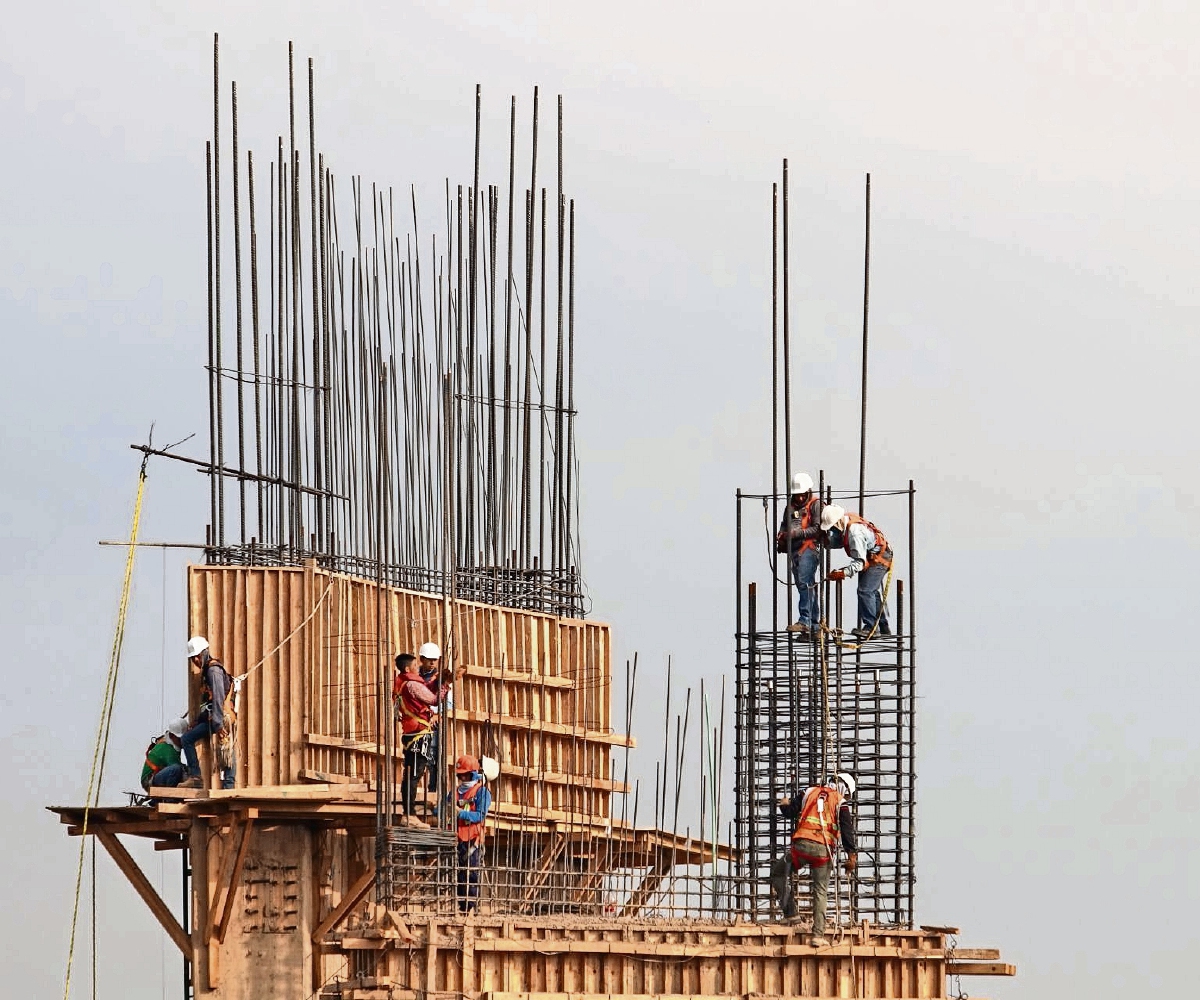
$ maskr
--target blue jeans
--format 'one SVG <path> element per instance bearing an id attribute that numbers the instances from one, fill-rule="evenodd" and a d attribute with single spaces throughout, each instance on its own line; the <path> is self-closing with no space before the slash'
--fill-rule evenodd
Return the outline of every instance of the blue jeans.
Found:
<path id="1" fill-rule="evenodd" d="M 803 626 L 814 627 L 818 624 L 820 617 L 819 597 L 816 580 L 821 564 L 821 550 L 815 546 L 795 553 L 792 558 L 792 573 L 798 596 L 797 622 Z"/>
<path id="2" fill-rule="evenodd" d="M 182 750 L 186 762 L 188 777 L 197 778 L 201 777 L 201 772 L 195 745 L 200 740 L 215 734 L 218 730 L 212 723 L 210 718 L 204 717 L 185 732 L 181 738 Z M 234 787 L 234 770 L 230 769 L 222 769 L 222 788 L 227 789 Z"/>
<path id="3" fill-rule="evenodd" d="M 869 631 L 874 627 L 876 635 L 891 635 L 890 626 L 888 621 L 886 607 L 883 600 L 882 588 L 888 572 L 885 567 L 879 564 L 871 564 L 858 575 L 858 629 Z"/>
<path id="4" fill-rule="evenodd" d="M 183 764 L 174 764 L 162 768 L 153 775 L 149 783 L 153 787 L 173 787 L 178 786 L 185 776 L 185 769 Z"/>

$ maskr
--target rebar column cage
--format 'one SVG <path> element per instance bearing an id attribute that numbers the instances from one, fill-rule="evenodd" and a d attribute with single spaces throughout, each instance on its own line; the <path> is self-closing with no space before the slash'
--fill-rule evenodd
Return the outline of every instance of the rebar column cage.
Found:
<path id="1" fill-rule="evenodd" d="M 859 641 L 851 632 L 857 623 L 856 581 L 827 583 L 828 571 L 846 562 L 825 549 L 819 591 L 822 627 L 807 638 L 786 629 L 795 619 L 796 590 L 785 555 L 774 552 L 774 538 L 789 499 L 782 495 L 737 493 L 735 768 L 735 837 L 744 909 L 753 920 L 780 915 L 768 881 L 772 864 L 786 852 L 794 824 L 780 815 L 779 798 L 794 795 L 838 771 L 849 771 L 858 783 L 853 803 L 859 850 L 856 873 L 848 877 L 839 867 L 830 883 L 828 920 L 843 925 L 867 919 L 880 926 L 912 927 L 914 887 L 915 728 L 914 724 L 916 648 L 913 607 L 915 491 L 910 481 L 908 490 L 865 493 L 866 515 L 886 534 L 895 555 L 887 587 L 887 604 L 892 634 Z M 859 495 L 825 490 L 825 500 L 857 511 Z M 796 885 L 801 915 L 811 906 L 807 885 Z M 806 884 L 807 867 L 796 878 Z"/>
<path id="2" fill-rule="evenodd" d="M 451 914 L 456 910 L 457 838 L 453 832 L 431 829 L 390 826 L 383 828 L 376 838 L 376 900 L 388 909 L 403 913 L 420 911 Z"/>

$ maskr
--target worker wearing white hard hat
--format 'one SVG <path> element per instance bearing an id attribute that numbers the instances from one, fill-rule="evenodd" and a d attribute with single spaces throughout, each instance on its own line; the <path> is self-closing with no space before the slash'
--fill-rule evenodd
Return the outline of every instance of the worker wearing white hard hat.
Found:
<path id="1" fill-rule="evenodd" d="M 776 537 L 776 550 L 787 555 L 788 563 L 797 592 L 797 617 L 795 622 L 788 626 L 788 630 L 807 637 L 816 627 L 820 618 L 817 578 L 821 565 L 821 550 L 822 534 L 820 527 L 822 504 L 820 498 L 814 494 L 812 478 L 806 472 L 796 472 L 790 484 L 789 501 Z"/>
<path id="2" fill-rule="evenodd" d="M 418 648 L 421 677 L 447 712 L 453 711 L 453 690 L 451 682 L 453 678 L 448 674 L 440 646 L 436 642 L 427 641 Z M 428 790 L 436 793 L 440 778 L 437 765 L 428 770 Z M 440 760 L 438 729 L 434 728 L 432 735 L 432 741 L 430 749 L 433 761 Z M 455 676 L 462 676 L 466 669 L 460 666 Z"/>
<path id="3" fill-rule="evenodd" d="M 188 727 L 188 718 L 185 714 L 170 723 L 163 734 L 152 741 L 147 748 L 145 759 L 141 774 L 141 785 L 147 793 L 151 787 L 177 787 L 184 778 L 185 770 L 180 758 L 181 738 Z"/>
<path id="4" fill-rule="evenodd" d="M 850 773 L 840 772 L 822 784 L 807 788 L 802 796 L 781 799 L 778 806 L 785 819 L 796 821 L 789 851 L 772 865 L 770 881 L 786 920 L 795 918 L 798 911 L 791 884 L 793 872 L 806 865 L 810 866 L 813 897 L 813 919 L 811 944 L 816 948 L 829 945 L 824 936 L 829 878 L 839 844 L 846 854 L 844 866 L 848 874 L 855 870 L 857 847 L 853 813 L 849 804 L 856 790 L 856 781 Z"/>
<path id="5" fill-rule="evenodd" d="M 193 674 L 199 682 L 201 705 L 195 717 L 180 738 L 186 772 L 180 787 L 201 788 L 201 771 L 196 746 L 198 742 L 217 736 L 215 756 L 220 757 L 222 788 L 229 789 L 234 787 L 236 766 L 233 732 L 233 680 L 220 661 L 213 656 L 208 640 L 203 636 L 197 635 L 188 639 L 186 652 Z"/>
<path id="6" fill-rule="evenodd" d="M 825 507 L 821 517 L 820 528 L 827 533 L 827 545 L 836 546 L 835 534 L 840 537 L 841 546 L 850 558 L 850 562 L 844 567 L 831 571 L 829 580 L 837 581 L 858 576 L 858 623 L 854 633 L 860 640 L 891 635 L 883 591 L 884 585 L 893 560 L 893 552 L 883 532 L 871 522 L 832 503 Z"/>

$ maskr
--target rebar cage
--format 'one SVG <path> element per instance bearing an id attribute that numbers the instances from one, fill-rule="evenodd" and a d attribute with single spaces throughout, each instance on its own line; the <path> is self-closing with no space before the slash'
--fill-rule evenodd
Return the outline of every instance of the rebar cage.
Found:
<path id="1" fill-rule="evenodd" d="M 865 918 L 881 926 L 913 926 L 915 766 L 915 645 L 911 582 L 914 574 L 913 513 L 915 490 L 865 494 L 874 507 L 906 517 L 907 539 L 894 530 L 894 516 L 885 529 L 895 555 L 886 594 L 892 633 L 861 640 L 852 634 L 856 603 L 854 585 L 827 582 L 831 554 L 826 549 L 820 590 L 822 627 L 807 636 L 787 630 L 794 617 L 795 586 L 785 556 L 774 552 L 773 534 L 787 503 L 787 496 L 738 493 L 736 652 L 735 839 L 744 907 L 753 920 L 779 914 L 768 883 L 772 864 L 786 851 L 794 824 L 780 815 L 779 802 L 839 771 L 849 771 L 858 783 L 853 803 L 859 849 L 857 870 L 850 877 L 839 869 L 830 884 L 828 920 L 848 924 Z M 763 509 L 768 560 L 757 557 L 757 508 Z M 825 502 L 843 502 L 851 510 L 859 494 L 842 496 L 824 489 Z M 811 905 L 807 891 L 796 895 L 802 914 Z M 795 877 L 807 881 L 807 868 Z M 754 576 L 767 577 L 763 588 Z"/>

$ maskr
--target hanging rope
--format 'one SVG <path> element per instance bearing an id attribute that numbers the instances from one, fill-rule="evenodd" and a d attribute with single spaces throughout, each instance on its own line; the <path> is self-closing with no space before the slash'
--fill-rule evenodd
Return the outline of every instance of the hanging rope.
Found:
<path id="1" fill-rule="evenodd" d="M 75 887 L 72 919 L 63 996 L 65 1000 L 69 998 L 79 910 L 84 871 L 85 851 L 91 810 L 97 806 L 108 746 L 117 680 L 131 590 L 133 572 L 146 479 L 147 454 L 140 467 L 124 576 L 108 670 L 91 765 L 83 815 Z"/>

